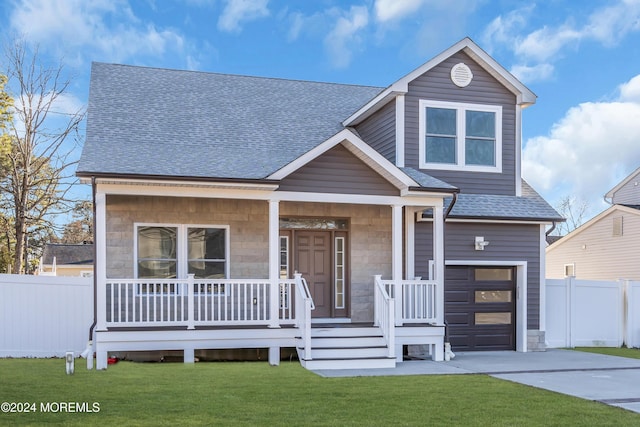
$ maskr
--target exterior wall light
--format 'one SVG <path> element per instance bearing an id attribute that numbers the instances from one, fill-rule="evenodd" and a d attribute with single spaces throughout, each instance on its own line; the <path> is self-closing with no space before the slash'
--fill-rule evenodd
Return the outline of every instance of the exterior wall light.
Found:
<path id="1" fill-rule="evenodd" d="M 484 237 L 482 236 L 476 236 L 475 239 L 475 250 L 484 250 L 485 246 L 489 245 L 489 242 L 484 240 Z"/>

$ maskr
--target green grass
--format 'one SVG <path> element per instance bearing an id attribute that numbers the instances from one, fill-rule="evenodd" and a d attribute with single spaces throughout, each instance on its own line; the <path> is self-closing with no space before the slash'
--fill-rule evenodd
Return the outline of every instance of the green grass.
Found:
<path id="1" fill-rule="evenodd" d="M 622 347 L 624 348 L 604 347 L 577 347 L 572 350 L 576 350 L 586 352 L 617 356 L 631 358 L 640 359 L 640 349 L 634 348 L 630 348 Z"/>
<path id="2" fill-rule="evenodd" d="M 98 402 L 100 413 L 0 413 L 0 425 L 40 425 L 44 424 L 124 426 L 149 425 L 287 425 L 341 426 L 462 425 L 466 426 L 573 425 L 640 425 L 640 415 L 602 404 L 558 394 L 481 375 L 450 375 L 339 378 L 323 378 L 303 369 L 298 363 L 284 362 L 277 368 L 263 362 L 241 363 L 199 363 L 192 365 L 177 363 L 144 363 L 122 362 L 110 366 L 107 371 L 87 371 L 79 359 L 73 376 L 66 375 L 64 360 L 0 359 L 0 402 L 35 402 L 39 408 L 40 402 Z"/>

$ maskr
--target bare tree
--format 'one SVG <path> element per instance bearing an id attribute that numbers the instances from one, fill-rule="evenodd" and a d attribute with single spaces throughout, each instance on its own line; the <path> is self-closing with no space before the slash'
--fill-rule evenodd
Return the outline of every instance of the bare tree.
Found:
<path id="1" fill-rule="evenodd" d="M 24 41 L 16 41 L 5 49 L 9 92 L 14 101 L 13 118 L 9 125 L 10 146 L 7 169 L 0 184 L 5 210 L 9 205 L 13 219 L 15 247 L 13 251 L 13 272 L 22 274 L 25 270 L 26 248 L 30 231 L 35 233 L 51 224 L 51 216 L 70 209 L 66 196 L 73 182 L 71 167 L 77 162 L 69 160 L 73 149 L 69 144 L 79 144 L 78 128 L 85 114 L 83 109 L 69 114 L 57 114 L 56 107 L 66 93 L 71 81 L 62 77 L 63 66 L 59 65 L 50 68 L 43 65 L 37 49 L 29 54 Z"/>
<path id="2" fill-rule="evenodd" d="M 582 225 L 589 208 L 588 202 L 579 198 L 570 196 L 566 196 L 562 197 L 556 206 L 557 211 L 567 220 L 562 223 L 558 223 L 556 228 L 553 234 L 564 236 Z"/>

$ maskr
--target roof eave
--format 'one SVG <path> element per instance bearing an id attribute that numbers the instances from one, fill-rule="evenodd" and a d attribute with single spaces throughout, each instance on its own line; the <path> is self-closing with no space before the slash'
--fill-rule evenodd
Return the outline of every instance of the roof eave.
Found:
<path id="1" fill-rule="evenodd" d="M 279 185 L 279 180 L 261 178 L 261 179 L 238 178 L 218 177 L 184 176 L 173 176 L 163 175 L 141 174 L 120 173 L 102 172 L 94 172 L 80 171 L 75 174 L 83 181 L 91 178 L 102 179 L 130 180 L 134 181 L 138 180 L 145 181 L 153 180 L 154 181 L 162 181 L 206 183 L 226 183 L 265 185 Z"/>

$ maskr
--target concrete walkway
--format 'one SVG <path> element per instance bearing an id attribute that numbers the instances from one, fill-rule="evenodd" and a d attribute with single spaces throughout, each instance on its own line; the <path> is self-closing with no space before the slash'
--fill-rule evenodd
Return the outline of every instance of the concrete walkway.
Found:
<path id="1" fill-rule="evenodd" d="M 603 403 L 640 413 L 640 359 L 633 359 L 567 350 L 550 349 L 545 352 L 520 353 L 516 352 L 464 352 L 456 353 L 456 358 L 448 362 L 418 361 L 405 361 L 391 369 L 316 371 L 319 376 L 328 377 L 449 374 L 487 374 L 494 377 Z"/>

